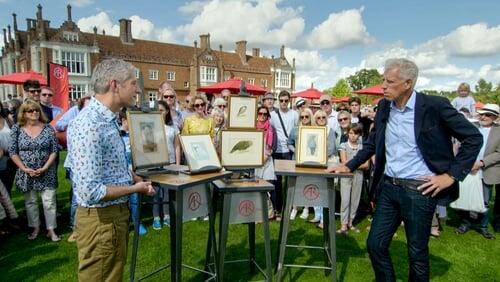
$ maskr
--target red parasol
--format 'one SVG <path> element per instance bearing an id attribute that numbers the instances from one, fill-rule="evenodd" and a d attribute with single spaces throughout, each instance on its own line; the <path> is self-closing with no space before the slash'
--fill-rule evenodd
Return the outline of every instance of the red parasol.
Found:
<path id="1" fill-rule="evenodd" d="M 475 104 L 475 108 L 478 109 L 484 107 L 484 103 L 483 103 L 479 101 L 478 100 Z"/>
<path id="2" fill-rule="evenodd" d="M 27 80 L 37 80 L 39 81 L 41 85 L 47 85 L 47 81 L 46 77 L 42 74 L 34 71 L 27 71 L 25 72 L 13 73 L 1 76 L 0 77 L 0 83 L 9 84 L 22 84 Z"/>
<path id="3" fill-rule="evenodd" d="M 225 81 L 213 84 L 208 86 L 204 86 L 197 89 L 199 91 L 212 94 L 213 93 L 220 93 L 222 90 L 227 89 L 231 91 L 231 93 L 235 94 L 239 93 L 242 81 L 241 79 L 230 79 Z M 267 91 L 266 89 L 250 84 L 246 84 L 246 89 L 248 93 L 255 95 L 264 95 Z"/>
<path id="4" fill-rule="evenodd" d="M 319 99 L 324 93 L 315 88 L 314 89 L 311 85 L 311 88 L 298 92 L 295 93 L 290 97 L 294 98 L 298 97 L 310 99 Z"/>
<path id="5" fill-rule="evenodd" d="M 349 101 L 350 97 L 344 96 L 346 97 L 332 97 L 332 102 L 335 103 L 345 103 Z"/>
<path id="6" fill-rule="evenodd" d="M 370 95 L 379 96 L 383 96 L 383 90 L 381 85 L 377 85 L 373 86 L 358 90 L 354 91 L 353 92 L 353 93 L 360 94 Z"/>

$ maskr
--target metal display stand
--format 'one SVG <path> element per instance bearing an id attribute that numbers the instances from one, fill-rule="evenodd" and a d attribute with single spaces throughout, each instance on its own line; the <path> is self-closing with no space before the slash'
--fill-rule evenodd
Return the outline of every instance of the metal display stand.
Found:
<path id="1" fill-rule="evenodd" d="M 170 267 L 171 271 L 171 281 L 182 281 L 182 268 L 185 267 L 205 274 L 208 281 L 217 279 L 216 270 L 213 272 L 196 268 L 182 263 L 182 230 L 185 210 L 184 201 L 185 191 L 191 189 L 196 186 L 203 185 L 203 191 L 197 191 L 191 194 L 198 194 L 193 203 L 199 208 L 203 203 L 199 201 L 200 193 L 204 193 L 209 217 L 209 227 L 206 257 L 206 265 L 210 260 L 210 256 L 213 256 L 216 264 L 218 260 L 217 257 L 214 226 L 215 216 L 211 201 L 210 188 L 210 182 L 229 177 L 233 173 L 225 171 L 202 174 L 191 175 L 183 174 L 163 174 L 151 175 L 145 176 L 148 180 L 167 189 L 169 194 L 170 203 L 169 207 L 170 213 L 170 241 L 171 245 L 170 264 L 162 267 L 147 275 L 140 280 L 149 277 L 161 271 Z M 130 280 L 134 282 L 135 268 L 135 262 L 132 270 L 132 264 L 131 269 Z M 131 254 L 137 256 L 137 247 Z M 134 231 L 138 233 L 138 223 Z"/>
<path id="2" fill-rule="evenodd" d="M 283 212 L 283 216 L 280 227 L 279 246 L 277 268 L 277 281 L 282 281 L 284 268 L 289 267 L 321 269 L 325 269 L 325 274 L 331 271 L 331 281 L 336 281 L 336 240 L 335 236 L 336 232 L 335 219 L 335 201 L 334 178 L 353 177 L 353 173 L 340 173 L 342 174 L 327 173 L 324 168 L 316 168 L 296 167 L 294 160 L 275 160 L 275 171 L 276 175 L 280 175 L 288 177 L 288 183 L 286 196 L 284 200 L 285 206 Z M 323 210 L 324 225 L 323 234 L 323 246 L 291 245 L 287 245 L 287 237 L 289 229 L 290 217 L 292 207 L 296 191 L 296 181 L 298 176 L 305 176 L 321 178 L 327 178 L 327 205 Z M 298 265 L 294 264 L 284 264 L 284 261 L 286 248 L 303 248 L 324 250 L 325 254 L 325 266 Z"/>
<path id="3" fill-rule="evenodd" d="M 272 281 L 272 268 L 270 242 L 269 221 L 267 215 L 267 192 L 272 191 L 275 187 L 270 183 L 263 180 L 257 180 L 243 181 L 239 180 L 235 182 L 218 180 L 213 183 L 217 191 L 222 195 L 222 207 L 219 231 L 218 266 L 218 281 L 223 281 L 225 264 L 243 262 L 249 262 L 250 271 L 255 272 L 256 267 L 264 276 L 266 281 Z M 229 261 L 225 261 L 226 248 L 229 224 L 234 224 L 237 223 L 243 223 L 248 224 L 249 255 L 249 259 L 245 259 Z M 255 259 L 255 221 L 263 221 L 264 249 L 266 266 L 264 271 L 257 263 Z M 215 198 L 218 193 L 214 193 Z"/>

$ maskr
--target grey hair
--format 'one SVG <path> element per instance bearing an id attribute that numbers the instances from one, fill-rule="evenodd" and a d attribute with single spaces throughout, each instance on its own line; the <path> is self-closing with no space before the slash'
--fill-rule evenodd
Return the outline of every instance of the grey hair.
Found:
<path id="1" fill-rule="evenodd" d="M 91 79 L 91 84 L 96 94 L 102 94 L 107 93 L 110 89 L 110 81 L 115 80 L 122 83 L 131 78 L 135 76 L 135 72 L 136 68 L 130 63 L 120 59 L 106 59 L 101 62 L 95 66 Z"/>
<path id="2" fill-rule="evenodd" d="M 215 108 L 212 108 L 211 112 L 211 116 L 215 118 L 216 115 L 222 115 L 224 118 L 225 121 L 227 117 L 225 112 L 219 108 L 213 107 Z"/>
<path id="3" fill-rule="evenodd" d="M 223 99 L 225 98 L 217 98 L 212 102 L 214 103 L 212 103 L 214 107 L 217 106 L 221 105 L 226 104 L 226 100 Z"/>
<path id="4" fill-rule="evenodd" d="M 407 80 L 408 79 L 412 81 L 412 88 L 414 88 L 418 77 L 418 68 L 416 64 L 414 62 L 404 58 L 394 58 L 386 60 L 385 65 L 385 70 L 393 69 L 394 68 L 398 68 L 399 70 L 399 74 L 400 78 Z"/>

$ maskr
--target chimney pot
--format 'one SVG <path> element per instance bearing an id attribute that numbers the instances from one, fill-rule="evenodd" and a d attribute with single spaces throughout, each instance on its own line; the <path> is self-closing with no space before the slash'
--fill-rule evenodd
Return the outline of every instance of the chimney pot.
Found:
<path id="1" fill-rule="evenodd" d="M 17 20 L 17 16 L 14 12 L 12 15 L 13 17 L 13 25 L 14 31 L 18 31 Z"/>
<path id="2" fill-rule="evenodd" d="M 120 38 L 123 43 L 132 43 L 131 26 L 131 20 L 125 19 L 123 18 L 119 20 L 120 28 Z"/>
<path id="3" fill-rule="evenodd" d="M 282 45 L 281 48 L 280 52 L 280 56 L 281 58 L 285 58 L 285 45 Z"/>
<path id="4" fill-rule="evenodd" d="M 72 8 L 70 4 L 68 4 L 67 7 L 67 21 L 70 21 L 71 23 L 72 19 L 72 13 L 71 8 Z"/>
<path id="5" fill-rule="evenodd" d="M 7 32 L 5 28 L 3 28 L 3 34 L 4 44 L 6 47 L 7 43 L 7 36 L 6 32 Z"/>
<path id="6" fill-rule="evenodd" d="M 206 49 L 210 50 L 210 34 L 208 33 L 209 34 L 204 34 L 200 35 L 200 47 L 202 51 L 206 50 Z"/>
<path id="7" fill-rule="evenodd" d="M 247 41 L 244 40 L 236 42 L 236 52 L 240 57 L 241 60 L 243 64 L 247 63 L 246 53 L 246 49 Z"/>
<path id="8" fill-rule="evenodd" d="M 252 51 L 252 56 L 255 57 L 260 57 L 260 48 L 253 48 Z"/>
<path id="9" fill-rule="evenodd" d="M 12 39 L 11 32 L 11 26 L 9 25 L 7 26 L 8 30 L 8 35 L 9 43 Z"/>

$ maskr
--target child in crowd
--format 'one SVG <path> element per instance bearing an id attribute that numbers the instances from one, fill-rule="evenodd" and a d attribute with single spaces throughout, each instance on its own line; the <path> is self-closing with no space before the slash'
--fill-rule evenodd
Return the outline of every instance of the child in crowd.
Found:
<path id="1" fill-rule="evenodd" d="M 342 178 L 340 183 L 341 185 L 341 205 L 340 209 L 341 219 L 341 228 L 336 232 L 340 234 L 347 234 L 349 229 L 356 233 L 360 233 L 359 229 L 353 226 L 353 221 L 356 215 L 362 190 L 363 174 L 363 170 L 368 168 L 369 164 L 365 161 L 354 173 L 354 178 Z M 356 125 L 354 126 L 349 126 L 348 131 L 348 141 L 340 144 L 339 151 L 341 163 L 345 164 L 355 156 L 358 151 L 362 149 L 362 145 L 358 142 L 363 132 L 361 125 Z"/>
<path id="2" fill-rule="evenodd" d="M 127 161 L 130 169 L 132 169 L 132 165 L 131 152 L 129 136 L 129 130 L 128 123 L 126 115 L 126 107 L 119 112 L 119 118 L 121 122 L 120 134 L 123 141 L 125 145 Z M 131 219 L 134 224 L 136 222 L 138 202 L 138 197 L 137 192 L 129 195 L 129 204 L 131 213 Z M 139 235 L 143 235 L 147 234 L 147 230 L 143 224 L 139 222 Z"/>
<path id="3" fill-rule="evenodd" d="M 475 114 L 475 103 L 476 103 L 474 99 L 471 95 L 470 87 L 469 84 L 465 83 L 461 83 L 458 87 L 457 92 L 458 96 L 452 100 L 451 105 L 458 111 L 462 110 L 464 108 L 468 110 L 469 114 L 473 117 Z"/>

